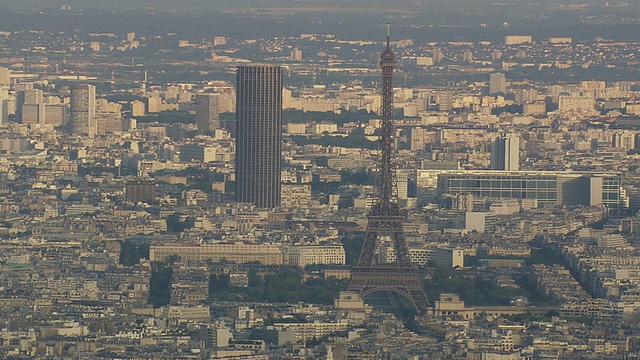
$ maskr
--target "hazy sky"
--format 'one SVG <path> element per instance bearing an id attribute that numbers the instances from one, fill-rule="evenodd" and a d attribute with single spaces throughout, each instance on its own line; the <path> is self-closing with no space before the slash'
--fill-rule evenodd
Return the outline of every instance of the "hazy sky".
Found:
<path id="1" fill-rule="evenodd" d="M 260 7 L 283 6 L 317 6 L 328 5 L 349 7 L 358 5 L 396 7 L 437 6 L 458 5 L 460 4 L 477 5 L 495 3 L 495 0 L 110 0 L 106 1 L 102 0 L 0 0 L 0 6 L 4 5 L 14 7 L 45 6 L 59 6 L 63 4 L 69 4 L 80 7 L 106 7 L 111 8 L 124 6 L 129 7 L 146 7 L 169 6 L 179 8 L 195 6 L 208 8 L 231 7 Z M 536 0 L 535 3 L 562 3 L 566 4 L 579 3 L 575 0 Z M 529 4 L 531 0 L 511 0 L 507 2 L 518 4 Z M 605 1 L 596 0 L 589 3 L 604 3 Z"/>
<path id="2" fill-rule="evenodd" d="M 586 9 L 562 9 L 539 5 L 543 3 L 565 3 L 576 4 L 580 0 L 508 0 L 509 6 L 496 5 L 497 0 L 0 0 L 0 30 L 7 31 L 31 30 L 72 31 L 80 29 L 90 32 L 118 32 L 135 31 L 141 34 L 157 34 L 176 32 L 188 39 L 197 39 L 207 34 L 217 34 L 248 39 L 261 34 L 267 37 L 296 36 L 302 33 L 331 33 L 345 39 L 379 39 L 385 23 L 392 22 L 394 35 L 400 38 L 418 38 L 426 41 L 461 40 L 498 40 L 509 34 L 524 33 L 541 38 L 552 36 L 569 36 L 577 39 L 592 39 L 597 36 L 619 40 L 640 41 L 640 0 L 629 1 L 630 7 L 603 7 L 605 0 L 590 0 Z M 273 6 L 294 8 L 325 8 L 321 11 L 265 12 L 258 14 L 251 12 L 234 13 L 218 11 L 223 8 L 267 8 Z M 74 11 L 68 12 L 60 11 L 61 4 L 71 4 Z M 346 9 L 339 11 L 326 10 L 326 6 L 338 6 Z M 504 23 L 510 24 L 509 28 L 502 28 Z M 155 11 L 149 8 L 162 8 Z M 396 10 L 408 10 L 401 13 Z"/>

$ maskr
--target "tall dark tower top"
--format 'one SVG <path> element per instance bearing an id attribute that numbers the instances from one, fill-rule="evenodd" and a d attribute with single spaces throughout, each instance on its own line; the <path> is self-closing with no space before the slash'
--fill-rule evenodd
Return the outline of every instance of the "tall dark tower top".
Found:
<path id="1" fill-rule="evenodd" d="M 279 206 L 281 202 L 282 105 L 282 71 L 280 66 L 266 65 L 247 65 L 238 67 L 236 85 L 236 162 L 235 166 L 236 184 L 236 198 L 238 202 L 252 203 L 261 208 L 273 208 Z"/>
<path id="2" fill-rule="evenodd" d="M 387 24 L 387 30 L 386 47 L 382 54 L 381 55 L 380 64 L 383 69 L 383 78 L 384 76 L 384 68 L 385 66 L 389 66 L 393 67 L 395 64 L 395 56 L 393 52 L 390 47 L 390 33 L 389 24 Z M 389 76 L 393 72 L 393 68 L 391 68 L 390 71 Z"/>

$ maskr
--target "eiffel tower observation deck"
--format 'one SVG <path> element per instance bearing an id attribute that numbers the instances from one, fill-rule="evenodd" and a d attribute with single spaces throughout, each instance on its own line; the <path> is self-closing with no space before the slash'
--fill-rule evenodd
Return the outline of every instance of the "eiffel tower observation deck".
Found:
<path id="1" fill-rule="evenodd" d="M 392 82 L 395 63 L 395 56 L 390 46 L 389 26 L 387 28 L 387 36 L 386 47 L 380 58 L 380 65 L 382 69 L 382 87 L 381 122 L 376 182 L 378 198 L 368 213 L 368 223 L 365 238 L 357 266 L 352 269 L 352 278 L 347 290 L 359 293 L 362 297 L 381 291 L 389 291 L 397 293 L 409 299 L 415 307 L 419 314 L 426 314 L 429 303 L 421 285 L 419 270 L 411 262 L 403 228 L 404 216 L 398 204 L 396 171 L 395 126 L 393 120 L 393 87 Z M 396 262 L 391 264 L 376 264 L 376 247 L 382 241 L 383 237 L 388 237 L 392 241 L 396 256 Z"/>

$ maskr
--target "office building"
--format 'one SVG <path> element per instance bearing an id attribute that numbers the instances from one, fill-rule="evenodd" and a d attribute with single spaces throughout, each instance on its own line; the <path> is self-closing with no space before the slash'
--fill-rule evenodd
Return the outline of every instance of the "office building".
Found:
<path id="1" fill-rule="evenodd" d="M 280 66 L 256 65 L 238 67 L 237 73 L 236 96 L 236 167 L 235 171 L 237 188 L 236 195 L 237 201 L 242 202 L 252 203 L 259 207 L 272 208 L 281 204 L 281 157 L 282 135 L 282 72 Z"/>
<path id="2" fill-rule="evenodd" d="M 138 100 L 131 102 L 131 106 L 132 116 L 144 116 L 146 113 L 146 106 L 144 102 Z"/>
<path id="3" fill-rule="evenodd" d="M 622 197 L 620 188 L 621 180 L 620 174 L 609 174 L 574 172 L 518 171 L 453 171 L 439 174 L 437 192 L 439 196 L 459 194 L 472 194 L 476 197 L 481 197 L 491 199 L 536 199 L 539 207 L 563 205 L 572 206 L 603 206 L 610 215 L 618 214 L 623 205 Z"/>
<path id="4" fill-rule="evenodd" d="M 219 94 L 196 94 L 197 114 L 197 118 L 196 122 L 199 133 L 209 133 L 222 127 L 221 126 L 219 115 Z"/>
<path id="5" fill-rule="evenodd" d="M 409 250 L 409 255 L 413 264 L 420 266 L 427 266 L 430 262 L 441 268 L 464 267 L 464 250 L 459 248 L 439 247 L 411 247 Z M 385 246 L 380 249 L 380 260 L 384 263 L 394 263 L 396 259 L 395 249 L 390 246 Z"/>
<path id="6" fill-rule="evenodd" d="M 11 70 L 8 69 L 4 67 L 0 66 L 0 86 L 7 86 L 11 85 Z"/>
<path id="7" fill-rule="evenodd" d="M 297 48 L 295 48 L 291 50 L 290 56 L 290 60 L 295 61 L 300 61 L 303 59 L 303 55 L 301 50 Z"/>
<path id="8" fill-rule="evenodd" d="M 209 146 L 198 144 L 183 144 L 180 148 L 179 158 L 180 162 L 188 162 L 192 161 L 205 162 L 210 162 L 215 161 L 216 157 L 216 148 Z"/>
<path id="9" fill-rule="evenodd" d="M 590 112 L 596 110 L 596 98 L 591 96 L 587 97 L 573 95 L 569 96 L 560 96 L 558 102 L 558 112 Z"/>
<path id="10" fill-rule="evenodd" d="M 11 72 L 8 68 L 0 67 L 0 86 L 9 86 L 10 84 Z"/>
<path id="11" fill-rule="evenodd" d="M 491 170 L 500 170 L 515 171 L 519 170 L 520 138 L 518 134 L 505 134 L 507 135 L 499 136 L 492 140 L 491 145 L 491 159 L 490 166 Z"/>
<path id="12" fill-rule="evenodd" d="M 436 103 L 438 104 L 439 110 L 444 111 L 448 111 L 452 109 L 453 107 L 453 92 L 449 90 L 445 90 L 441 91 L 436 92 Z"/>
<path id="13" fill-rule="evenodd" d="M 532 43 L 533 39 L 531 35 L 507 35 L 509 36 L 505 36 L 505 44 L 508 45 L 514 45 L 528 43 Z"/>
<path id="14" fill-rule="evenodd" d="M 96 114 L 95 86 L 91 85 L 83 84 L 81 85 L 75 85 L 71 87 L 70 127 L 71 132 L 75 134 L 86 134 L 91 136 L 95 135 L 97 131 Z"/>
<path id="15" fill-rule="evenodd" d="M 5 124 L 8 122 L 9 96 L 8 91 L 8 87 L 5 87 L 0 85 L 0 124 Z"/>
<path id="16" fill-rule="evenodd" d="M 501 73 L 492 73 L 491 75 L 490 73 L 489 84 L 489 94 L 494 94 L 505 93 L 506 91 L 506 78 L 505 74 Z"/>
<path id="17" fill-rule="evenodd" d="M 26 124 L 43 124 L 46 122 L 46 118 L 45 103 L 40 103 L 38 104 L 23 104 L 21 108 L 21 123 Z"/>
<path id="18" fill-rule="evenodd" d="M 413 170 L 402 169 L 397 172 L 396 177 L 397 179 L 396 184 L 397 182 L 398 199 L 405 200 L 409 199 L 409 178 L 411 173 L 413 173 Z"/>
<path id="19" fill-rule="evenodd" d="M 493 231 L 495 227 L 495 223 L 496 213 L 490 212 L 481 212 L 467 211 L 465 214 L 465 231 L 470 232 L 475 230 L 480 233 L 487 231 Z"/>
<path id="20" fill-rule="evenodd" d="M 67 104 L 48 104 L 44 107 L 45 115 L 45 123 L 55 126 L 65 126 L 68 124 L 69 108 Z"/>
<path id="21" fill-rule="evenodd" d="M 39 89 L 28 88 L 17 92 L 16 100 L 18 112 L 18 117 L 21 123 L 28 124 L 45 124 L 45 106 L 43 94 L 43 91 Z"/>
<path id="22" fill-rule="evenodd" d="M 127 182 L 125 186 L 125 201 L 132 203 L 144 203 L 151 204 L 155 202 L 155 196 L 156 186 L 154 182 L 149 180 L 136 180 Z"/>

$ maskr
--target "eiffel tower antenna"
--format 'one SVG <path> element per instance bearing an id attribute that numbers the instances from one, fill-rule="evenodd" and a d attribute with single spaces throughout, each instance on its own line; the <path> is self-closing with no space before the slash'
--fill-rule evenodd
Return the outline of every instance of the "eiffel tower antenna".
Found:
<path id="1" fill-rule="evenodd" d="M 387 48 L 391 47 L 390 46 L 390 25 L 392 24 L 388 23 L 386 24 L 387 30 L 387 40 L 386 45 L 387 43 Z"/>
<path id="2" fill-rule="evenodd" d="M 380 58 L 380 65 L 382 69 L 382 87 L 381 122 L 379 142 L 379 157 L 376 181 L 378 198 L 370 210 L 365 238 L 357 266 L 352 269 L 351 281 L 347 290 L 357 292 L 363 297 L 369 294 L 380 291 L 392 291 L 404 296 L 410 300 L 419 313 L 425 314 L 429 305 L 428 300 L 421 286 L 419 270 L 411 262 L 403 228 L 404 216 L 399 207 L 397 191 L 395 147 L 395 126 L 393 122 L 393 88 L 392 81 L 395 62 L 395 56 L 390 47 L 390 27 L 387 23 L 387 44 Z M 397 261 L 393 264 L 376 264 L 376 246 L 383 235 L 391 237 Z"/>

